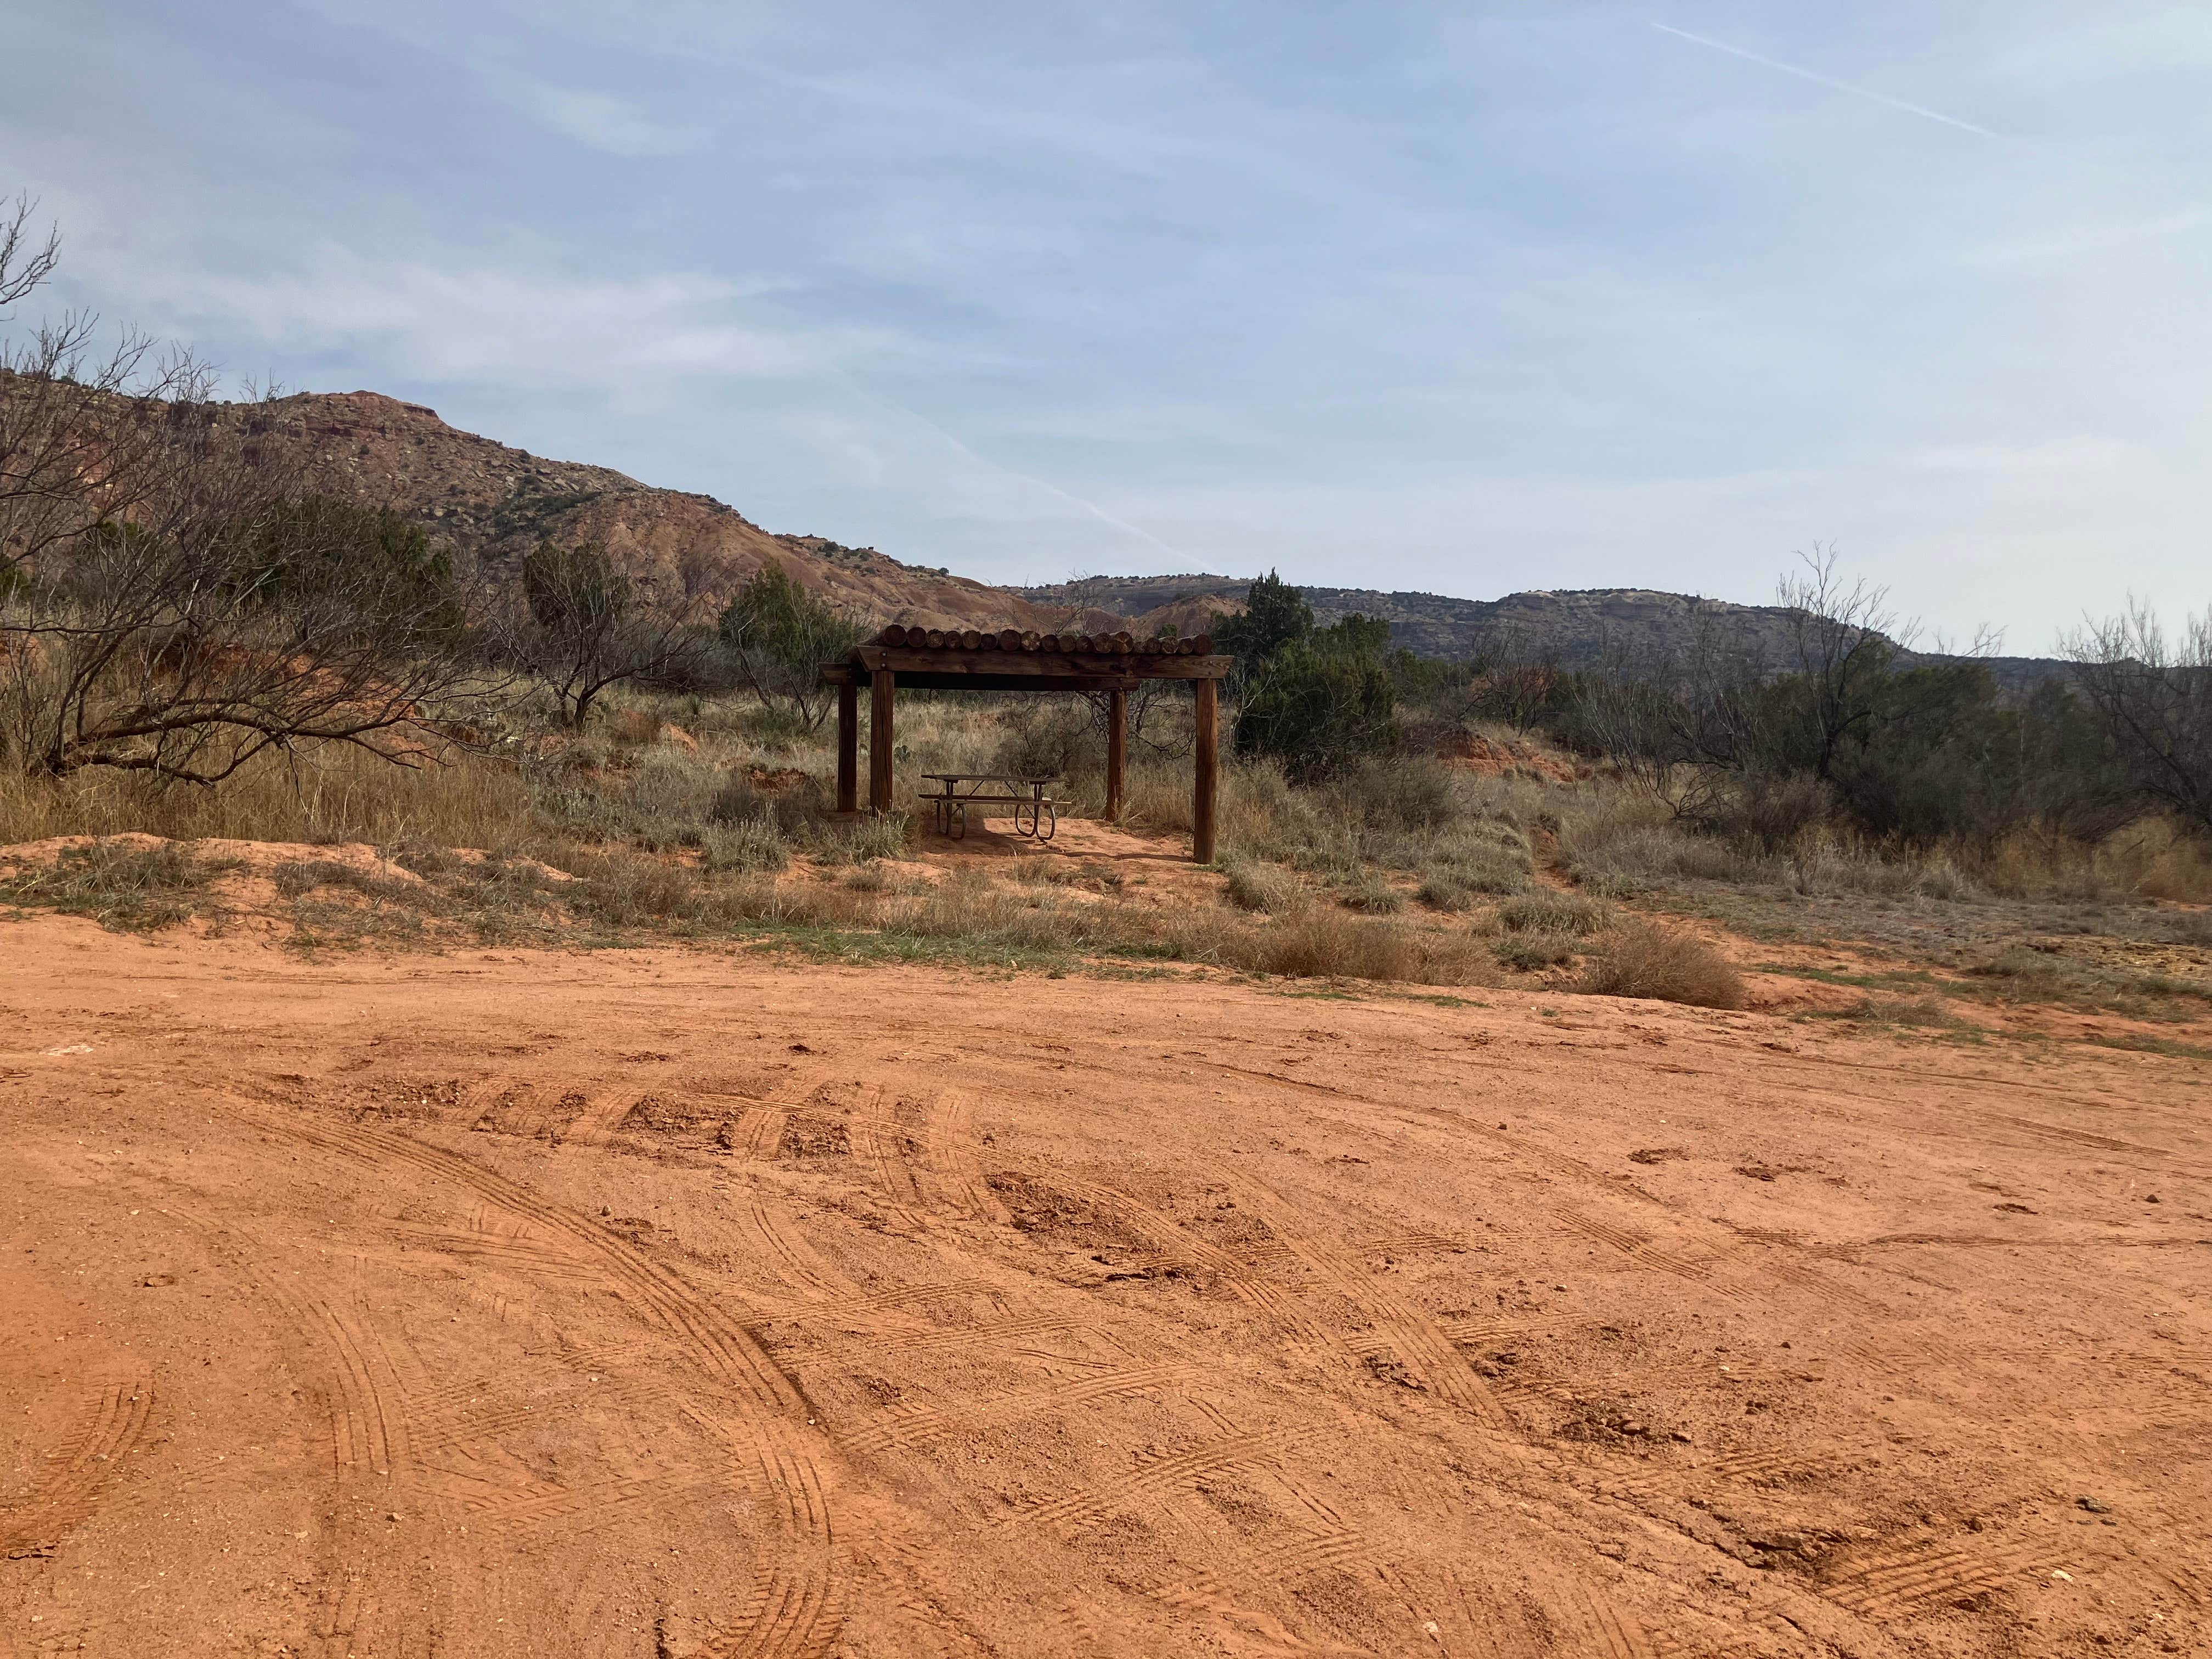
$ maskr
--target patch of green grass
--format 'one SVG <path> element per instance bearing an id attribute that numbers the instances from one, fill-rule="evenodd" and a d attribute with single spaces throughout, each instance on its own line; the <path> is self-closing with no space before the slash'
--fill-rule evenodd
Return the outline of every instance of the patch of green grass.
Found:
<path id="1" fill-rule="evenodd" d="M 1814 981 L 1821 983 L 1869 991 L 1899 991 L 1929 988 L 1942 993 L 1952 991 L 1953 985 L 1923 969 L 1860 972 L 1806 967 L 1778 963 L 1757 963 L 1753 971 Z"/>
<path id="2" fill-rule="evenodd" d="M 2118 1036 L 2090 1036 L 2080 1039 L 2087 1045 L 2131 1052 L 2148 1053 L 2167 1057 L 2203 1061 L 2212 1060 L 2212 1048 L 2147 1036 L 2128 1035 Z"/>
<path id="3" fill-rule="evenodd" d="M 1936 995 L 1925 994 L 1912 998 L 1867 996 L 1852 1007 L 1808 1011 L 1803 1018 L 1817 1020 L 1849 1021 L 1879 1026 L 1954 1030 L 1970 1030 L 1969 1024 L 1948 1010 Z"/>

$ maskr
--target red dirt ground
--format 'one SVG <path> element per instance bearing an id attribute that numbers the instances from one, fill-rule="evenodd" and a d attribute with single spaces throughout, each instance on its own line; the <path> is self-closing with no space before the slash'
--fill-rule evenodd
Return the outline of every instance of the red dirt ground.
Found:
<path id="1" fill-rule="evenodd" d="M 670 951 L 301 961 L 240 940 L 120 938 L 49 916 L 0 933 L 0 1127 L 7 1151 L 0 1363 L 0 1652 L 341 1656 L 1913 1655 L 2204 1653 L 2212 1632 L 2212 1148 L 2203 1065 L 2147 1055 L 1814 1035 L 1768 1017 L 1513 993 L 1339 999 L 1225 983 L 824 968 L 751 954 Z"/>

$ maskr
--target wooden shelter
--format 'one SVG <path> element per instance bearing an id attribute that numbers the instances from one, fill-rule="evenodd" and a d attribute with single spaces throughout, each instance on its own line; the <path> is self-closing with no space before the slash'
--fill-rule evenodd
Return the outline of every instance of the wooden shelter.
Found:
<path id="1" fill-rule="evenodd" d="M 1109 635 L 1042 635 L 1008 629 L 997 633 L 910 629 L 893 625 L 822 671 L 823 681 L 839 687 L 838 809 L 857 811 L 858 696 L 862 684 L 869 688 L 872 710 L 869 769 L 869 809 L 889 811 L 893 800 L 894 700 L 896 688 L 1035 692 L 1106 692 L 1109 699 L 1107 805 L 1109 818 L 1118 818 L 1123 806 L 1127 692 L 1146 680 L 1191 681 L 1196 708 L 1194 859 L 1209 864 L 1214 857 L 1218 770 L 1218 690 L 1234 658 L 1212 653 L 1211 639 L 1137 641 L 1126 632 Z"/>

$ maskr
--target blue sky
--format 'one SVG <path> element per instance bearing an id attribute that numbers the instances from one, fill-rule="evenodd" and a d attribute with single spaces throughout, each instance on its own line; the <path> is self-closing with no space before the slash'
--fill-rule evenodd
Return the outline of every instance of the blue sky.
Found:
<path id="1" fill-rule="evenodd" d="M 1645 586 L 1761 600 L 1794 550 L 1827 541 L 1935 630 L 1997 624 L 2017 651 L 2135 592 L 2177 611 L 2211 601 L 2212 8 L 1999 3 L 1390 5 L 809 4 L 13 0 L 0 93 L 0 190 L 28 189 L 68 234 L 64 276 L 48 298 L 191 340 L 230 370 L 314 391 L 369 387 L 432 404 L 459 427 L 720 497 L 771 529 L 815 532 L 998 581 L 1200 569 L 1486 597 L 1519 588 Z"/>

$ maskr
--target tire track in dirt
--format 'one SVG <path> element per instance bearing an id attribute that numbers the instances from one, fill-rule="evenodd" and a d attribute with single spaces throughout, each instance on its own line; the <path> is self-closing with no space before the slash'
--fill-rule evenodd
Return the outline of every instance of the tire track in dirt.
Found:
<path id="1" fill-rule="evenodd" d="M 1823 1597 L 1860 1616 L 1877 1620 L 1904 1614 L 1936 1601 L 1967 1596 L 1995 1587 L 2028 1571 L 2045 1576 L 2069 1557 L 2055 1540 L 2026 1540 L 1970 1543 L 1956 1540 L 1934 1541 L 1871 1553 L 1815 1586 Z"/>
<path id="2" fill-rule="evenodd" d="M 424 1597 L 440 1611 L 456 1589 L 459 1575 L 452 1560 L 430 1587 L 407 1582 L 407 1570 L 389 1560 L 380 1540 L 357 1537 L 350 1547 L 338 1535 L 360 1532 L 359 1515 L 371 1510 L 410 1468 L 411 1429 L 404 1397 L 382 1385 L 376 1367 L 389 1359 L 361 1327 L 331 1305 L 288 1284 L 269 1266 L 267 1242 L 181 1207 L 164 1212 L 199 1229 L 214 1242 L 237 1239 L 236 1248 L 222 1250 L 229 1266 L 305 1339 L 306 1352 L 320 1356 L 328 1383 L 327 1419 L 331 1438 L 331 1522 L 319 1545 L 326 1571 L 309 1631 L 325 1659 L 343 1659 L 373 1645 L 385 1606 L 395 1601 L 422 1612 Z M 392 1639 L 404 1651 L 404 1630 Z"/>
<path id="3" fill-rule="evenodd" d="M 1072 1532 L 1097 1522 L 1113 1510 L 1195 1481 L 1209 1474 L 1269 1463 L 1293 1438 L 1288 1431 L 1273 1431 L 1218 1440 L 1158 1458 L 1079 1492 L 1018 1510 L 992 1522 L 997 1529 L 1046 1526 Z"/>
<path id="4" fill-rule="evenodd" d="M 2051 1139 L 2101 1151 L 2128 1153 L 2168 1159 L 2174 1155 L 2168 1150 L 2007 1114 L 1982 1113 L 1984 1121 L 2003 1123 Z"/>
<path id="5" fill-rule="evenodd" d="M 974 1100 L 965 1090 L 949 1088 L 939 1091 L 931 1103 L 921 1141 L 926 1150 L 927 1168 L 951 1194 L 958 1209 L 971 1219 L 996 1226 L 1011 1226 L 1012 1217 L 981 1176 L 975 1155 L 979 1142 L 974 1122 Z"/>
<path id="6" fill-rule="evenodd" d="M 395 1242 L 442 1255 L 471 1258 L 529 1277 L 572 1283 L 594 1283 L 601 1275 L 588 1260 L 526 1235 L 504 1236 L 401 1223 L 386 1223 L 379 1231 Z"/>
<path id="7" fill-rule="evenodd" d="M 599 1263 L 606 1286 L 674 1343 L 682 1356 L 723 1395 L 746 1409 L 750 1421 L 702 1417 L 722 1426 L 723 1437 L 738 1457 L 737 1476 L 776 1520 L 785 1547 L 780 1559 L 763 1565 L 757 1607 L 727 1652 L 752 1659 L 818 1654 L 833 1638 L 841 1618 L 830 1513 L 819 1470 L 799 1424 L 806 1419 L 805 1402 L 746 1331 L 622 1239 L 456 1153 L 407 1137 L 368 1127 L 283 1117 L 240 1106 L 238 1115 L 256 1126 L 349 1162 L 404 1165 L 462 1188 L 512 1218 L 567 1239 Z"/>
<path id="8" fill-rule="evenodd" d="M 627 1088 L 598 1091 L 592 1096 L 560 1138 L 580 1146 L 594 1147 L 604 1146 L 635 1108 L 641 1091 Z"/>
<path id="9" fill-rule="evenodd" d="M 994 1280 L 975 1278 L 897 1287 L 888 1291 L 830 1296 L 825 1299 L 776 1301 L 766 1297 L 757 1298 L 763 1310 L 740 1322 L 747 1331 L 757 1331 L 770 1324 L 805 1322 L 815 1320 L 837 1318 L 943 1299 L 981 1297 L 996 1301 L 1003 1296 L 1003 1288 Z"/>
<path id="10" fill-rule="evenodd" d="M 49 1467 L 14 1504 L 0 1509 L 0 1558 L 12 1559 L 47 1553 L 96 1510 L 106 1489 L 123 1471 L 125 1456 L 143 1439 L 154 1406 L 152 1374 L 143 1372 L 100 1385 L 83 1400 L 83 1417 L 59 1449 L 47 1455 Z"/>
<path id="11" fill-rule="evenodd" d="M 783 1556 L 760 1564 L 744 1609 L 743 1630 L 728 1641 L 717 1641 L 707 1650 L 719 1659 L 818 1659 L 836 1638 L 842 1622 L 836 1540 L 828 1497 L 817 1468 L 785 1425 L 752 1416 L 737 1418 L 686 1401 L 684 1413 L 723 1442 L 756 1501 L 781 1507 L 794 1519 Z"/>
<path id="12" fill-rule="evenodd" d="M 1715 1285 L 1709 1267 L 1705 1264 L 1653 1246 L 1649 1234 L 1567 1208 L 1555 1208 L 1553 1212 L 1565 1228 L 1620 1251 L 1639 1265 L 1674 1275 L 1734 1301 L 1741 1297 L 1728 1287 Z"/>
<path id="13" fill-rule="evenodd" d="M 856 1454 L 876 1454 L 896 1448 L 907 1448 L 951 1435 L 994 1428 L 1012 1419 L 1098 1399 L 1176 1388 L 1200 1376 L 1199 1368 L 1187 1364 L 1170 1364 L 1113 1371 L 1035 1390 L 1013 1393 L 970 1403 L 916 1407 L 885 1414 L 839 1434 L 840 1443 Z"/>
<path id="14" fill-rule="evenodd" d="M 295 1304 L 307 1328 L 319 1336 L 334 1362 L 334 1373 L 340 1394 L 339 1408 L 333 1415 L 334 1469 L 340 1480 L 362 1469 L 389 1482 L 404 1463 L 411 1438 L 404 1401 L 391 1400 L 379 1384 L 359 1330 L 319 1299 Z"/>
<path id="15" fill-rule="evenodd" d="M 742 1146 L 743 1156 L 749 1161 L 763 1164 L 772 1159 L 792 1114 L 790 1109 L 779 1106 L 760 1105 L 747 1108 L 740 1116 L 741 1133 L 733 1133 L 732 1139 Z"/>
<path id="16" fill-rule="evenodd" d="M 529 1080 L 500 1078 L 481 1081 L 461 1092 L 459 1120 L 475 1131 L 556 1142 L 564 1138 L 571 1124 L 587 1104 L 586 1097 L 575 1091 Z"/>
<path id="17" fill-rule="evenodd" d="M 1437 1397 L 1473 1414 L 1493 1432 L 1514 1433 L 1510 1420 L 1462 1354 L 1433 1319 L 1384 1286 L 1359 1259 L 1346 1255 L 1303 1225 L 1298 1210 L 1269 1187 L 1217 1164 L 1213 1171 L 1237 1196 L 1238 1201 L 1260 1216 L 1278 1241 L 1331 1289 L 1365 1316 L 1418 1370 Z"/>
<path id="18" fill-rule="evenodd" d="M 916 1170 L 925 1148 L 911 1127 L 895 1119 L 872 1115 L 851 1119 L 852 1127 L 858 1130 L 862 1150 L 879 1193 L 879 1204 L 896 1218 L 910 1234 L 927 1237 L 938 1230 L 939 1223 Z"/>
<path id="19" fill-rule="evenodd" d="M 809 1346 L 803 1354 L 805 1361 L 815 1363 L 859 1354 L 868 1355 L 962 1347 L 1070 1331 L 1109 1341 L 1113 1338 L 1091 1321 L 1068 1316 L 1042 1316 L 975 1325 L 861 1337 Z"/>
<path id="20" fill-rule="evenodd" d="M 1301 1310 L 1291 1294 L 1253 1271 L 1237 1257 L 1192 1235 L 1170 1217 L 1152 1209 L 1120 1190 L 1054 1169 L 1032 1164 L 1018 1167 L 1025 1178 L 1108 1212 L 1154 1245 L 1169 1261 L 1213 1274 L 1237 1296 L 1273 1317 L 1311 1346 L 1340 1346 L 1334 1334 Z"/>

